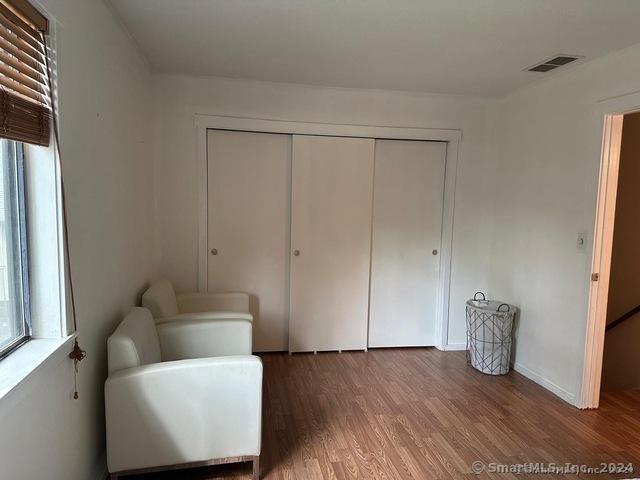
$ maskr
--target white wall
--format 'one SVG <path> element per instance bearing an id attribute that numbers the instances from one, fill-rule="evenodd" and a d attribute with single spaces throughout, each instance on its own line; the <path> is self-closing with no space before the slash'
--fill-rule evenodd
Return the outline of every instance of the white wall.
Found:
<path id="1" fill-rule="evenodd" d="M 145 63 L 133 48 L 133 44 L 102 0 L 45 0 L 44 5 L 58 21 L 60 114 L 65 180 L 67 188 L 71 251 L 76 292 L 80 342 L 88 352 L 79 373 L 80 400 L 72 400 L 73 382 L 72 363 L 63 356 L 58 356 L 0 402 L 0 447 L 2 478 L 24 479 L 77 480 L 97 479 L 104 471 L 104 447 L 103 384 L 106 374 L 106 339 L 124 313 L 132 306 L 154 272 L 153 203 L 153 165 L 150 153 L 150 95 L 147 88 L 151 78 Z"/>
<path id="2" fill-rule="evenodd" d="M 522 310 L 517 340 L 516 367 L 571 402 L 576 403 L 581 388 L 592 241 L 603 120 L 597 116 L 598 101 L 640 90 L 640 46 L 636 46 L 556 75 L 543 82 L 516 92 L 501 101 L 498 110 L 499 147 L 495 212 L 495 236 L 492 242 L 491 283 L 494 295 L 517 304 Z M 585 251 L 577 251 L 576 242 L 578 232 L 588 232 L 590 241 Z"/>
<path id="3" fill-rule="evenodd" d="M 159 75 L 156 79 L 154 133 L 159 242 L 162 254 L 162 274 L 174 282 L 177 290 L 195 290 L 197 286 L 197 236 L 198 222 L 196 144 L 194 113 L 328 123 L 461 129 L 463 133 L 458 170 L 455 216 L 451 300 L 451 324 L 449 343 L 463 345 L 465 341 L 464 301 L 477 290 L 486 289 L 488 284 L 488 258 L 493 190 L 493 156 L 489 139 L 493 134 L 493 101 L 475 98 L 305 86 L 228 79 Z"/>

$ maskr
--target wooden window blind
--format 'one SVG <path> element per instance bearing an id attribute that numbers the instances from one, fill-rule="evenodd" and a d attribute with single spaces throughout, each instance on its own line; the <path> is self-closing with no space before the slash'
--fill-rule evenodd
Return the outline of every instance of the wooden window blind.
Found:
<path id="1" fill-rule="evenodd" d="M 48 27 L 47 19 L 25 0 L 0 0 L 0 137 L 12 140 L 45 146 L 49 145 L 52 114 L 48 77 L 45 37 Z"/>

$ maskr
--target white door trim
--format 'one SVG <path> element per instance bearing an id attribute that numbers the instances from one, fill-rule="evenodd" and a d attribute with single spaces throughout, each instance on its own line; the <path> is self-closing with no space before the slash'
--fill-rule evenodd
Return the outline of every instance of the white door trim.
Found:
<path id="1" fill-rule="evenodd" d="M 207 264 L 208 260 L 207 217 L 207 130 L 214 129 L 289 134 L 371 138 L 378 139 L 417 140 L 447 142 L 446 156 L 441 258 L 438 298 L 438 318 L 436 324 L 437 348 L 444 350 L 448 348 L 449 309 L 454 211 L 454 207 L 459 146 L 462 139 L 462 131 L 453 129 L 438 129 L 405 127 L 317 123 L 199 114 L 195 114 L 197 150 L 198 219 L 198 291 L 207 292 Z"/>
<path id="2" fill-rule="evenodd" d="M 603 100 L 598 103 L 596 109 L 598 131 L 594 131 L 594 135 L 602 135 L 596 210 L 591 273 L 599 274 L 597 281 L 591 281 L 589 292 L 588 315 L 587 319 L 581 393 L 579 404 L 579 408 L 597 408 L 599 404 L 609 285 L 614 226 L 623 114 L 640 110 L 640 91 L 630 94 Z"/>

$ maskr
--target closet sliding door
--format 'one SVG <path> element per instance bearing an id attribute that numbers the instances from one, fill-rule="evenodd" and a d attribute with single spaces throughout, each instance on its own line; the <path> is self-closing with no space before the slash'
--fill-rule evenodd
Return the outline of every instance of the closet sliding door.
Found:
<path id="1" fill-rule="evenodd" d="M 250 294 L 250 310 L 254 317 L 253 338 L 253 351 L 280 351 L 288 349 L 288 300 L 289 240 L 290 220 L 289 216 L 291 135 L 210 130 L 207 137 L 208 151 L 208 290 L 214 292 L 243 291 Z"/>
<path id="2" fill-rule="evenodd" d="M 446 143 L 420 141 L 376 140 L 371 277 L 371 296 L 369 330 L 369 347 L 435 346 L 440 263 L 446 148 Z"/>
<path id="3" fill-rule="evenodd" d="M 374 151 L 374 139 L 293 135 L 292 174 L 291 274 L 289 346 L 291 352 L 365 349 L 367 344 L 367 330 Z"/>

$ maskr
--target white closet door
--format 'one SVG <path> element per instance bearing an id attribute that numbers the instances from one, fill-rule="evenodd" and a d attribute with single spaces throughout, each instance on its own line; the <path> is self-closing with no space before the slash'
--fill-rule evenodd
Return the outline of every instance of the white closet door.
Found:
<path id="1" fill-rule="evenodd" d="M 208 290 L 212 292 L 243 291 L 250 293 L 250 309 L 254 317 L 253 340 L 254 351 L 269 351 L 286 350 L 288 346 L 288 288 L 290 169 L 291 136 L 286 135 L 210 130 L 208 134 Z"/>
<path id="2" fill-rule="evenodd" d="M 369 328 L 369 347 L 420 346 L 436 345 L 435 338 L 442 224 L 446 147 L 444 143 L 418 141 L 376 140 L 372 248 L 371 291 Z"/>
<path id="3" fill-rule="evenodd" d="M 291 351 L 313 351 L 365 349 L 367 342 L 367 326 L 373 175 L 374 143 L 371 139 L 302 136 L 293 136 L 292 183 L 291 290 L 289 344 Z"/>

